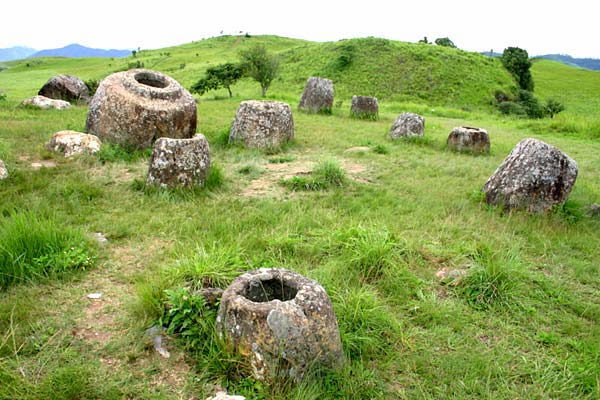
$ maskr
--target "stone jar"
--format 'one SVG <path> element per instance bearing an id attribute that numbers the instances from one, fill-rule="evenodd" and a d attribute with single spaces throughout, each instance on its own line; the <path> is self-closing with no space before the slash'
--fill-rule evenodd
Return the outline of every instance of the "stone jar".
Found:
<path id="1" fill-rule="evenodd" d="M 393 140 L 401 138 L 422 137 L 424 136 L 425 121 L 423 117 L 417 114 L 411 113 L 403 113 L 397 117 L 388 134 L 388 137 Z"/>
<path id="2" fill-rule="evenodd" d="M 91 101 L 86 123 L 86 131 L 97 136 L 104 142 L 118 144 L 128 148 L 138 149 L 149 148 L 159 137 L 182 138 L 190 138 L 195 134 L 197 121 L 197 110 L 195 101 L 191 94 L 172 78 L 157 71 L 134 69 L 128 71 L 115 73 L 102 80 L 94 96 Z"/>
<path id="3" fill-rule="evenodd" d="M 560 150 L 540 140 L 529 138 L 518 143 L 511 152 L 484 185 L 483 190 L 487 203 L 491 205 L 498 205 L 508 209 L 522 209 L 534 213 L 538 213 L 546 211 L 557 205 L 563 204 L 567 199 L 576 180 L 578 173 L 577 163 Z"/>
<path id="4" fill-rule="evenodd" d="M 378 119 L 378 101 L 376 97 L 364 96 L 353 96 L 351 106 L 351 114 L 357 118 L 368 119 Z"/>
<path id="5" fill-rule="evenodd" d="M 259 101 L 253 100 L 241 102 L 230 130 L 229 141 L 242 143 L 245 147 L 266 149 L 273 148 L 279 148 L 294 138 L 294 124 L 292 112 L 290 106 L 285 103 L 274 101 Z"/>
<path id="6" fill-rule="evenodd" d="M 310 77 L 307 81 L 300 100 L 299 105 L 300 109 L 310 113 L 331 113 L 333 107 L 334 95 L 334 86 L 332 81 L 328 79 L 317 77 Z"/>
<path id="7" fill-rule="evenodd" d="M 486 130 L 481 128 L 465 127 L 456 127 L 451 132 L 447 140 L 447 148 L 450 150 L 475 154 L 480 154 L 489 153 L 490 149 L 490 141 L 489 136 Z"/>
<path id="8" fill-rule="evenodd" d="M 155 142 L 149 164 L 147 179 L 147 184 L 157 186 L 164 188 L 185 188 L 200 187 L 204 185 L 210 169 L 210 151 L 208 142 L 203 134 L 197 134 L 193 138 L 185 139 L 160 138 Z"/>
<path id="9" fill-rule="evenodd" d="M 70 75 L 59 75 L 51 78 L 45 83 L 39 91 L 38 94 L 49 98 L 87 104 L 90 100 L 89 91 L 85 83 L 78 77 Z"/>
<path id="10" fill-rule="evenodd" d="M 289 270 L 281 269 L 259 269 L 244 274 L 235 279 L 223 294 L 217 318 L 217 328 L 219 333 L 230 347 L 248 359 L 256 379 L 267 380 L 277 377 L 290 377 L 296 380 L 300 380 L 308 367 L 315 364 L 330 367 L 336 367 L 342 364 L 344 359 L 337 322 L 330 300 L 323 287 L 316 282 Z"/>

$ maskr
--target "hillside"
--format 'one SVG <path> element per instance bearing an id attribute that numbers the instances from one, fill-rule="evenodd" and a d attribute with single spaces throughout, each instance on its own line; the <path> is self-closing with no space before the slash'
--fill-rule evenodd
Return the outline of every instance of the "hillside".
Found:
<path id="1" fill-rule="evenodd" d="M 575 58 L 571 56 L 567 55 L 559 54 L 547 54 L 545 55 L 537 56 L 534 58 L 540 58 L 552 61 L 556 61 L 570 66 L 592 70 L 600 70 L 600 59 L 586 58 Z"/>
<path id="2" fill-rule="evenodd" d="M 0 62 L 4 61 L 8 61 L 22 59 L 27 57 L 36 52 L 36 50 L 32 48 L 19 46 L 14 46 L 16 47 L 4 48 L 0 49 Z"/>
<path id="3" fill-rule="evenodd" d="M 449 48 L 371 38 L 346 40 L 337 42 L 319 43 L 273 36 L 242 37 L 232 36 L 222 36 L 174 47 L 155 50 L 142 50 L 135 58 L 130 56 L 121 60 L 99 59 L 67 60 L 44 58 L 10 64 L 11 69 L 0 77 L 0 88 L 10 91 L 10 84 L 1 77 L 26 71 L 31 82 L 31 91 L 35 90 L 51 76 L 60 73 L 68 73 L 78 75 L 85 79 L 99 79 L 114 71 L 126 69 L 138 65 L 168 73 L 188 88 L 202 75 L 207 67 L 229 61 L 236 61 L 240 50 L 261 42 L 271 51 L 278 53 L 281 58 L 281 75 L 273 84 L 270 93 L 289 94 L 295 98 L 299 96 L 308 77 L 316 75 L 334 79 L 337 99 L 348 102 L 353 94 L 376 96 L 382 100 L 427 102 L 432 104 L 474 107 L 488 106 L 496 89 L 509 90 L 514 85 L 511 77 L 502 67 L 499 61 L 477 54 Z M 248 87 L 248 82 L 241 82 L 238 87 Z"/>
<path id="4" fill-rule="evenodd" d="M 91 48 L 77 44 L 71 44 L 61 48 L 41 50 L 29 56 L 29 58 L 52 57 L 68 57 L 73 58 L 96 57 L 112 57 L 121 58 L 131 55 L 131 50 L 123 50 L 109 49 L 111 50 Z"/>

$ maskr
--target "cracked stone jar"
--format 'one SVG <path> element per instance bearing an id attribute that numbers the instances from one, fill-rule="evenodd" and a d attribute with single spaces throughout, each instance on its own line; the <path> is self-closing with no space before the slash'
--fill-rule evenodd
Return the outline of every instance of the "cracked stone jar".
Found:
<path id="1" fill-rule="evenodd" d="M 315 281 L 289 270 L 281 269 L 259 269 L 244 274 L 235 279 L 223 294 L 217 319 L 217 330 L 229 346 L 246 358 L 249 362 L 255 377 L 260 380 L 266 380 L 277 377 L 289 377 L 299 381 L 310 366 L 317 365 L 333 368 L 340 366 L 344 360 L 337 322 L 330 300 L 324 288 Z"/>
<path id="2" fill-rule="evenodd" d="M 149 148 L 159 137 L 179 138 L 190 138 L 195 134 L 197 122 L 197 109 L 194 97 L 174 79 L 157 71 L 137 69 L 115 73 L 102 80 L 90 104 L 86 125 L 86 131 L 97 136 L 104 142 L 118 144 L 128 148 L 137 149 Z"/>

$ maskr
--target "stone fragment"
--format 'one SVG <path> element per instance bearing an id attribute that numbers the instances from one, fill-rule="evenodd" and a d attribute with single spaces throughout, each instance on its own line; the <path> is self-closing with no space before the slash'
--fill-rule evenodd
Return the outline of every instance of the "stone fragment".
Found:
<path id="1" fill-rule="evenodd" d="M 42 109 L 53 109 L 62 110 L 69 109 L 71 105 L 67 101 L 51 99 L 44 96 L 37 95 L 32 97 L 33 98 L 26 99 L 21 102 L 21 105 L 30 106 L 36 107 Z"/>
<path id="2" fill-rule="evenodd" d="M 587 214 L 593 217 L 599 217 L 600 215 L 600 204 L 595 203 L 593 204 L 592 204 L 587 207 Z"/>
<path id="3" fill-rule="evenodd" d="M 489 153 L 490 149 L 490 141 L 489 136 L 486 130 L 481 128 L 465 127 L 456 127 L 451 132 L 447 140 L 447 148 L 454 151 L 471 153 L 474 154 L 478 154 Z"/>
<path id="4" fill-rule="evenodd" d="M 223 294 L 217 318 L 217 330 L 229 346 L 248 359 L 256 379 L 267 380 L 277 377 L 289 377 L 300 381 L 309 365 L 323 365 L 329 367 L 339 367 L 344 360 L 337 322 L 331 303 L 323 287 L 316 282 L 289 270 L 261 268 L 244 274 L 235 279 Z"/>
<path id="5" fill-rule="evenodd" d="M 230 395 L 225 391 L 218 391 L 215 395 L 207 398 L 206 400 L 243 400 L 247 399 L 243 396 L 239 395 Z"/>
<path id="6" fill-rule="evenodd" d="M 220 288 L 207 287 L 197 290 L 192 293 L 195 296 L 199 296 L 203 297 L 206 306 L 211 309 L 217 309 L 220 300 L 224 291 Z"/>
<path id="7" fill-rule="evenodd" d="M 50 142 L 46 144 L 47 149 L 51 151 L 62 153 L 65 157 L 69 157 L 86 153 L 93 154 L 99 151 L 101 147 L 101 142 L 97 136 L 92 135 L 69 130 L 66 130 L 55 133 L 50 141 Z"/>
<path id="8" fill-rule="evenodd" d="M 203 134 L 198 134 L 189 139 L 160 138 L 155 142 L 149 164 L 149 168 L 147 178 L 147 184 L 167 188 L 186 188 L 199 187 L 203 186 L 208 175 L 210 167 L 210 152 L 208 142 Z"/>
<path id="9" fill-rule="evenodd" d="M 242 142 L 246 147 L 253 148 L 277 148 L 294 139 L 294 124 L 292 112 L 289 105 L 281 102 L 271 101 L 252 101 L 241 102 L 230 130 L 229 140 L 232 142 Z"/>
<path id="10" fill-rule="evenodd" d="M 387 136 L 392 139 L 419 137 L 423 137 L 424 133 L 425 121 L 423 117 L 417 114 L 407 112 L 400 114 L 392 126 Z"/>
<path id="11" fill-rule="evenodd" d="M 172 78 L 157 71 L 135 69 L 127 71 L 115 73 L 102 80 L 94 96 L 91 101 L 86 123 L 86 131 L 99 137 L 103 142 L 114 143 L 128 148 L 141 149 L 149 147 L 160 137 L 179 138 L 191 138 L 195 133 L 197 121 L 197 111 L 195 101 L 191 94 Z"/>
<path id="12" fill-rule="evenodd" d="M 558 149 L 542 141 L 530 138 L 519 142 L 503 162 L 486 182 L 483 188 L 488 205 L 501 205 L 506 209 L 522 209 L 534 213 L 540 213 L 565 202 L 569 195 L 578 175 L 578 168 L 576 162 Z"/>
<path id="13" fill-rule="evenodd" d="M 70 102 L 75 102 L 88 104 L 89 100 L 89 90 L 83 81 L 79 77 L 68 75 L 59 75 L 51 78 L 47 81 L 39 91 L 38 94 L 52 99 L 62 100 Z"/>
<path id="14" fill-rule="evenodd" d="M 317 77 L 310 77 L 307 81 L 299 103 L 299 108 L 310 113 L 331 113 L 333 107 L 334 95 L 334 89 L 333 82 L 328 79 Z"/>
<path id="15" fill-rule="evenodd" d="M 7 179 L 9 176 L 8 171 L 5 164 L 1 159 L 0 162 L 0 180 Z"/>
<path id="16" fill-rule="evenodd" d="M 378 101 L 376 97 L 364 96 L 353 96 L 351 106 L 351 114 L 357 118 L 366 119 L 378 119 Z"/>

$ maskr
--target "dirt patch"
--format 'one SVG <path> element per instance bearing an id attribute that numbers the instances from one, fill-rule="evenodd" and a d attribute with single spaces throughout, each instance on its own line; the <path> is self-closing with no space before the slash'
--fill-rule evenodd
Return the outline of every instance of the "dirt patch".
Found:
<path id="1" fill-rule="evenodd" d="M 112 337 L 111 328 L 114 328 L 114 313 L 106 311 L 106 306 L 111 302 L 102 299 L 88 299 L 89 303 L 85 310 L 84 317 L 79 325 L 82 327 L 73 329 L 73 335 L 81 339 L 88 341 L 94 341 L 99 342 L 100 345 L 104 345 L 110 341 Z"/>
<path id="2" fill-rule="evenodd" d="M 367 146 L 354 146 L 345 150 L 345 152 L 366 152 L 370 150 L 371 149 Z"/>
<path id="3" fill-rule="evenodd" d="M 259 166 L 263 171 L 260 177 L 251 180 L 248 186 L 244 188 L 241 194 L 244 197 L 283 197 L 287 192 L 279 183 L 282 180 L 290 179 L 296 176 L 303 176 L 310 175 L 316 163 L 305 159 L 286 163 L 266 164 Z M 341 162 L 342 168 L 346 171 L 348 178 L 360 183 L 371 183 L 372 179 L 367 176 L 367 167 L 363 164 L 342 160 Z"/>
<path id="4" fill-rule="evenodd" d="M 50 160 L 40 160 L 31 163 L 31 168 L 35 170 L 38 170 L 42 168 L 53 168 L 57 166 L 57 162 Z"/>

